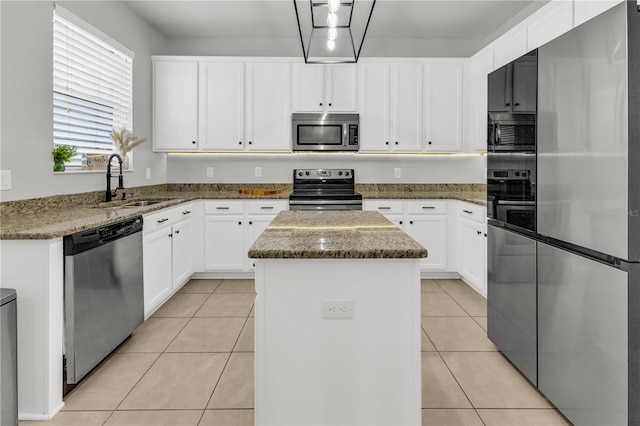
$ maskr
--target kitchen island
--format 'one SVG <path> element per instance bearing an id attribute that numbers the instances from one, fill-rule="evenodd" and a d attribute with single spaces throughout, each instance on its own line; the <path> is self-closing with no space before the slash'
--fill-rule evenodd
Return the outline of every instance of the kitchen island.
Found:
<path id="1" fill-rule="evenodd" d="M 428 254 L 424 248 L 376 211 L 326 211 L 322 212 L 282 211 L 249 250 L 249 256 L 256 260 L 255 347 L 255 421 L 262 425 L 291 424 L 412 424 L 421 425 L 420 288 L 419 260 Z"/>

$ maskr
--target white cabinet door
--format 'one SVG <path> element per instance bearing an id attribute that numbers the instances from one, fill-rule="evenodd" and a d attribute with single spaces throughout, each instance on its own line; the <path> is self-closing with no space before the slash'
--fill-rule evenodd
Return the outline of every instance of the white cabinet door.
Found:
<path id="1" fill-rule="evenodd" d="M 172 292 L 172 247 L 171 226 L 166 226 L 143 236 L 143 243 L 144 308 L 145 318 L 156 309 Z"/>
<path id="2" fill-rule="evenodd" d="M 358 77 L 359 91 L 360 125 L 360 151 L 372 151 L 376 152 L 389 151 L 390 123 L 390 87 L 389 78 L 390 68 L 388 64 L 379 64 L 367 63 L 359 65 L 359 73 Z"/>
<path id="3" fill-rule="evenodd" d="M 244 229 L 242 216 L 223 216 L 207 215 L 205 218 L 205 248 L 204 265 L 206 270 L 243 270 L 246 256 L 243 252 L 244 246 Z"/>
<path id="4" fill-rule="evenodd" d="M 324 105 L 324 90 L 323 65 L 319 64 L 315 64 L 295 63 L 293 67 L 292 91 L 294 100 L 293 107 L 293 112 L 322 112 Z"/>
<path id="5" fill-rule="evenodd" d="M 255 268 L 254 260 L 247 257 L 248 251 L 258 238 L 273 220 L 277 216 L 273 215 L 265 215 L 261 216 L 249 216 L 247 222 L 246 242 L 245 247 L 244 254 L 247 260 L 246 268 L 253 271 Z"/>
<path id="6" fill-rule="evenodd" d="M 486 296 L 486 282 L 485 273 L 486 265 L 485 261 L 486 243 L 486 238 L 484 229 L 484 225 L 478 223 L 464 218 L 460 218 L 459 227 L 459 255 L 458 262 L 460 275 L 464 278 L 466 282 L 472 286 L 481 293 Z"/>
<path id="7" fill-rule="evenodd" d="M 324 105 L 327 111 L 336 112 L 353 112 L 357 111 L 357 88 L 356 77 L 357 75 L 356 66 L 352 64 L 332 64 L 324 66 Z"/>
<path id="8" fill-rule="evenodd" d="M 512 108 L 513 112 L 530 113 L 535 113 L 537 106 L 537 62 L 534 57 L 526 56 L 513 62 L 512 73 L 513 80 L 512 85 Z"/>
<path id="9" fill-rule="evenodd" d="M 469 151 L 479 151 L 483 152 L 487 150 L 487 125 L 488 103 L 488 74 L 492 72 L 494 68 L 494 64 L 493 51 L 490 50 L 474 57 L 470 67 L 471 75 L 469 79 L 471 86 L 468 92 L 471 94 L 470 99 L 464 101 L 465 105 L 469 101 L 469 117 L 468 126 L 466 119 L 463 129 L 465 144 L 468 140 L 471 144 Z"/>
<path id="10" fill-rule="evenodd" d="M 574 26 L 577 26 L 604 12 L 613 6 L 622 2 L 622 0 L 574 0 L 573 4 L 574 8 Z"/>
<path id="11" fill-rule="evenodd" d="M 289 62 L 274 63 L 248 62 L 247 67 L 247 128 L 246 132 L 248 149 L 256 151 L 287 151 L 291 149 L 290 118 L 290 66 Z"/>
<path id="12" fill-rule="evenodd" d="M 390 143 L 392 151 L 415 152 L 422 151 L 422 97 L 423 93 L 422 64 L 397 64 L 392 67 L 391 82 L 391 96 L 392 100 L 391 115 L 391 138 Z"/>
<path id="13" fill-rule="evenodd" d="M 573 24 L 574 2 L 568 1 L 558 1 L 548 3 L 540 13 L 536 14 L 536 19 L 527 28 L 527 51 L 533 50 L 554 39 L 573 28 Z"/>
<path id="14" fill-rule="evenodd" d="M 461 63 L 439 63 L 425 65 L 425 86 L 426 90 L 423 125 L 425 132 L 424 137 L 426 151 L 442 151 L 447 152 L 460 151 L 462 147 L 462 77 L 463 67 Z"/>
<path id="15" fill-rule="evenodd" d="M 173 279 L 173 290 L 186 282 L 192 274 L 193 270 L 192 263 L 192 220 L 188 219 L 174 225 L 172 229 L 172 241 L 173 271 L 172 275 Z"/>
<path id="16" fill-rule="evenodd" d="M 245 85 L 244 62 L 202 62 L 201 67 L 201 80 L 200 91 L 202 98 L 201 108 L 202 112 L 200 142 L 200 149 L 204 150 L 227 151 L 242 151 L 245 145 L 244 136 L 245 127 L 244 116 L 244 89 Z"/>
<path id="17" fill-rule="evenodd" d="M 446 255 L 447 224 L 446 217 L 437 215 L 431 216 L 427 215 L 423 216 L 414 216 L 408 215 L 405 227 L 406 232 L 420 244 L 427 249 L 428 257 L 421 259 L 421 269 L 426 270 L 443 270 L 447 268 Z"/>
<path id="18" fill-rule="evenodd" d="M 496 69 L 501 67 L 523 55 L 527 52 L 527 35 L 526 28 L 522 27 L 511 31 L 497 42 L 494 49 L 494 64 Z"/>
<path id="19" fill-rule="evenodd" d="M 153 121 L 154 125 L 153 132 L 153 150 L 168 151 L 172 150 L 187 151 L 198 149 L 198 61 L 153 61 Z"/>

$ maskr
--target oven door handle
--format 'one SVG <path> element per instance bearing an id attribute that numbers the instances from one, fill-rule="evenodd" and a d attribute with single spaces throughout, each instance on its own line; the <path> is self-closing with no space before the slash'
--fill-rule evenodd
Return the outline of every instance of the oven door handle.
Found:
<path id="1" fill-rule="evenodd" d="M 361 200 L 289 200 L 289 205 L 321 205 L 342 204 L 361 204 Z"/>
<path id="2" fill-rule="evenodd" d="M 502 200 L 498 200 L 497 203 L 498 205 L 511 206 L 535 206 L 535 201 L 522 201 Z"/>

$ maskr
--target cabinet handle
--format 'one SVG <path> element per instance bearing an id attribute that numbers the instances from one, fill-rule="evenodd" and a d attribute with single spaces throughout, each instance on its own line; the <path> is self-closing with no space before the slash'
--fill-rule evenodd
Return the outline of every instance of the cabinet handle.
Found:
<path id="1" fill-rule="evenodd" d="M 157 223 L 161 223 L 165 222 L 169 220 L 168 218 L 161 218 L 163 219 L 159 219 L 158 218 Z"/>
<path id="2" fill-rule="evenodd" d="M 377 208 L 379 209 L 377 210 L 391 210 L 391 207 L 385 206 L 381 206 Z"/>
<path id="3" fill-rule="evenodd" d="M 435 209 L 435 206 L 424 206 L 421 208 L 426 210 L 429 209 Z"/>
<path id="4" fill-rule="evenodd" d="M 431 145 L 432 143 L 432 141 L 428 141 L 428 144 Z"/>
<path id="5" fill-rule="evenodd" d="M 463 212 L 468 214 L 472 214 L 474 212 L 467 210 L 463 210 Z"/>
<path id="6" fill-rule="evenodd" d="M 249 141 L 248 144 L 251 145 L 252 143 L 252 141 Z"/>
<path id="7" fill-rule="evenodd" d="M 386 143 L 384 144 L 389 145 L 389 142 L 387 141 L 384 142 Z"/>
<path id="8" fill-rule="evenodd" d="M 177 230 L 173 233 L 178 234 L 179 234 L 179 230 Z"/>
<path id="9" fill-rule="evenodd" d="M 229 207 L 216 207 L 217 210 L 229 210 Z"/>
<path id="10" fill-rule="evenodd" d="M 517 107 L 521 104 L 518 103 L 513 104 Z"/>
<path id="11" fill-rule="evenodd" d="M 187 215 L 191 213 L 191 211 L 187 210 L 188 211 L 183 211 L 182 213 L 183 215 Z"/>
<path id="12" fill-rule="evenodd" d="M 399 224 L 402 225 L 403 223 L 402 219 L 400 222 L 399 220 Z"/>
<path id="13" fill-rule="evenodd" d="M 400 143 L 397 141 L 395 141 L 395 145 L 398 145 Z"/>
<path id="14" fill-rule="evenodd" d="M 168 237 L 172 238 L 173 236 L 173 234 L 168 234 Z"/>
<path id="15" fill-rule="evenodd" d="M 238 225 L 242 225 L 242 222 L 240 221 L 239 220 Z"/>
<path id="16" fill-rule="evenodd" d="M 252 225 L 252 221 L 247 222 L 250 224 L 248 225 Z"/>
<path id="17" fill-rule="evenodd" d="M 483 233 L 481 231 L 477 231 L 477 235 L 481 235 Z"/>
<path id="18" fill-rule="evenodd" d="M 237 142 L 239 143 L 240 146 L 242 143 L 242 141 Z"/>
<path id="19" fill-rule="evenodd" d="M 196 144 L 196 141 L 192 141 L 192 144 Z"/>
<path id="20" fill-rule="evenodd" d="M 487 237 L 487 233 L 484 233 L 484 237 Z"/>
<path id="21" fill-rule="evenodd" d="M 272 210 L 275 208 L 272 206 L 261 206 L 260 209 L 263 210 Z"/>
<path id="22" fill-rule="evenodd" d="M 331 107 L 332 105 L 332 103 L 329 103 L 328 106 Z"/>
<path id="23" fill-rule="evenodd" d="M 510 103 L 508 102 L 504 105 L 506 106 L 510 106 Z"/>
<path id="24" fill-rule="evenodd" d="M 413 221 L 408 222 L 411 224 L 413 224 Z"/>
<path id="25" fill-rule="evenodd" d="M 319 106 L 323 106 L 323 103 L 321 102 L 320 101 Z"/>

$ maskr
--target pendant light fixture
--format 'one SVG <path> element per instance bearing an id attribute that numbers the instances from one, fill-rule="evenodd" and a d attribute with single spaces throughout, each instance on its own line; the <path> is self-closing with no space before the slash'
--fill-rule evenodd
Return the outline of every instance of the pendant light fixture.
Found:
<path id="1" fill-rule="evenodd" d="M 376 0 L 357 0 L 357 5 L 355 0 L 293 0 L 305 63 L 357 63 L 360 54 Z"/>

